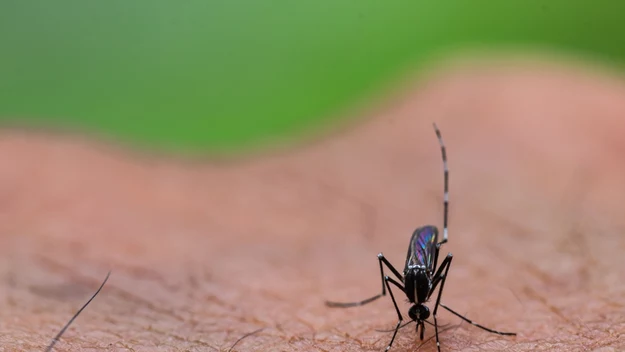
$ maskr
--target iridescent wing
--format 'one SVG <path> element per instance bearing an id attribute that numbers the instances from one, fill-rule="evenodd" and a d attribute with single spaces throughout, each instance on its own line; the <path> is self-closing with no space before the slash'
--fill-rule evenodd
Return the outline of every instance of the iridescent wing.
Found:
<path id="1" fill-rule="evenodd" d="M 436 246 L 438 242 L 438 231 L 436 227 L 432 226 L 424 226 L 415 230 L 411 238 L 406 261 L 405 270 L 418 267 L 423 268 L 431 272 L 433 270 L 435 263 Z"/>

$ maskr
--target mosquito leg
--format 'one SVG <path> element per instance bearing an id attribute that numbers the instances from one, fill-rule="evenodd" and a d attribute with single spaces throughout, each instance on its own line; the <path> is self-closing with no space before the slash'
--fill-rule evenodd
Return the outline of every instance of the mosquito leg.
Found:
<path id="1" fill-rule="evenodd" d="M 440 281 L 440 286 L 435 306 L 434 307 L 433 315 L 435 331 L 436 341 L 437 347 L 437 351 L 440 352 L 440 343 L 438 331 L 437 316 L 437 312 L 440 302 L 445 283 L 450 266 L 453 257 L 451 253 L 449 253 L 443 262 L 441 266 L 439 271 L 445 270 L 444 274 L 437 273 Z"/>
<path id="2" fill-rule="evenodd" d="M 474 322 L 462 315 L 454 311 L 448 307 L 441 303 L 440 302 L 440 306 L 441 306 L 463 320 L 475 326 L 491 333 L 508 336 L 516 336 L 516 333 L 510 332 L 502 332 L 491 329 L 483 326 Z"/>
<path id="3" fill-rule="evenodd" d="M 438 139 L 441 151 L 442 158 L 444 170 L 444 217 L 443 238 L 439 244 L 445 244 L 448 240 L 448 219 L 449 197 L 449 186 L 448 188 L 449 180 L 449 173 L 447 161 L 447 155 L 445 146 L 442 138 L 441 133 L 436 124 L 433 124 L 434 129 Z"/>
<path id="4" fill-rule="evenodd" d="M 434 262 L 433 260 L 434 265 L 432 271 L 436 273 L 437 271 L 437 265 L 439 253 L 441 245 L 441 243 L 439 243 L 435 245 Z M 441 267 L 442 265 L 444 263 L 441 263 Z M 436 278 L 436 275 L 435 276 Z"/>
<path id="5" fill-rule="evenodd" d="M 451 261 L 452 255 L 453 254 L 449 253 L 446 257 L 442 262 L 440 266 L 436 272 L 433 276 L 432 287 L 427 297 L 427 299 L 429 299 L 436 289 L 436 288 L 443 278 L 443 272 L 450 263 Z"/>
<path id="6" fill-rule="evenodd" d="M 403 318 L 400 311 L 398 307 L 389 283 L 390 282 L 397 286 L 402 292 L 406 290 L 401 284 L 387 276 L 384 277 L 386 287 L 387 287 L 389 292 L 397 314 L 398 316 L 398 321 L 391 340 L 387 347 L 386 347 L 385 351 L 388 351 L 391 347 L 393 343 L 402 322 Z"/>
<path id="7" fill-rule="evenodd" d="M 380 273 L 382 282 L 382 293 L 358 302 L 352 302 L 346 303 L 326 301 L 326 306 L 333 307 L 344 308 L 364 305 L 374 301 L 381 297 L 386 295 L 386 287 L 384 269 L 383 265 L 386 265 L 395 276 L 403 282 L 403 277 L 385 257 L 382 253 L 378 253 L 378 257 L 380 269 Z"/>

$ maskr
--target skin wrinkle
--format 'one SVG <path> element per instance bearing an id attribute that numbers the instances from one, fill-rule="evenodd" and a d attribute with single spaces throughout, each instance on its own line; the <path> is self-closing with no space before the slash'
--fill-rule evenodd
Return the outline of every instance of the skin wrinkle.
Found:
<path id="1" fill-rule="evenodd" d="M 391 335 L 374 331 L 395 324 L 396 315 L 388 296 L 364 307 L 336 310 L 323 306 L 324 299 L 361 299 L 380 291 L 375 255 L 382 251 L 396 267 L 402 267 L 410 235 L 416 227 L 429 223 L 442 227 L 442 180 L 438 147 L 429 127 L 435 121 L 445 136 L 450 170 L 450 241 L 441 251 L 455 254 L 441 301 L 479 323 L 498 330 L 519 332 L 517 338 L 501 338 L 466 324 L 441 334 L 441 351 L 527 351 L 624 349 L 625 274 L 621 270 L 625 222 L 622 218 L 625 170 L 619 151 L 625 149 L 621 136 L 625 130 L 625 84 L 622 79 L 580 68 L 535 63 L 525 64 L 452 66 L 431 75 L 388 107 L 373 110 L 361 124 L 293 149 L 218 163 L 203 160 L 190 162 L 138 153 L 84 138 L 13 130 L 0 130 L 0 159 L 16 161 L 0 165 L 0 310 L 0 345 L 10 350 L 41 351 L 54 334 L 59 321 L 77 304 L 76 293 L 50 290 L 69 280 L 82 293 L 86 284 L 94 286 L 95 271 L 113 269 L 116 282 L 107 284 L 106 296 L 98 297 L 68 330 L 54 350 L 226 351 L 236 339 L 255 329 L 266 329 L 238 343 L 236 351 L 383 351 Z M 391 351 L 411 351 L 421 344 L 412 327 L 401 329 Z M 439 324 L 457 324 L 458 318 L 441 311 Z M 406 318 L 408 306 L 396 291 L 401 312 Z M 436 351 L 435 343 L 429 340 L 418 351 Z M 435 329 L 428 325 L 425 339 L 432 338 Z M 599 98 L 604 109 L 595 108 Z"/>

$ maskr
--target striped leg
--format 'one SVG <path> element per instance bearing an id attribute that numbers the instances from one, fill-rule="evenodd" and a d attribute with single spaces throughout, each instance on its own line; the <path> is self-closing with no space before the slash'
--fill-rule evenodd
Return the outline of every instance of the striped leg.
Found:
<path id="1" fill-rule="evenodd" d="M 441 306 L 453 314 L 457 316 L 463 320 L 475 326 L 491 333 L 507 336 L 516 336 L 516 333 L 508 332 L 502 332 L 491 329 L 483 326 L 475 322 L 474 322 L 467 318 L 441 303 L 440 306 Z"/>
<path id="2" fill-rule="evenodd" d="M 393 334 L 392 338 L 390 342 L 385 349 L 386 352 L 391 348 L 396 336 L 399 329 L 403 320 L 401 313 L 398 307 L 389 283 L 390 282 L 394 284 L 397 287 L 403 292 L 405 291 L 405 288 L 398 282 L 392 279 L 387 276 L 384 277 L 386 286 L 390 294 L 395 309 L 398 316 L 398 321 Z"/>
<path id="3" fill-rule="evenodd" d="M 381 297 L 386 295 L 386 288 L 387 284 L 385 279 L 385 275 L 383 265 L 385 265 L 399 280 L 403 282 L 403 277 L 395 267 L 386 259 L 382 253 L 379 253 L 378 255 L 380 271 L 382 282 L 382 293 L 366 299 L 356 302 L 351 302 L 347 303 L 326 301 L 326 305 L 330 307 L 339 308 L 345 308 L 364 305 L 374 301 Z"/>
<path id="4" fill-rule="evenodd" d="M 443 238 L 439 244 L 445 244 L 448 240 L 448 218 L 449 196 L 449 186 L 448 188 L 449 180 L 449 174 L 447 160 L 446 148 L 443 141 L 440 131 L 435 123 L 433 125 L 440 145 L 443 163 L 444 171 L 444 217 Z"/>
<path id="5" fill-rule="evenodd" d="M 442 294 L 450 266 L 453 257 L 451 253 L 449 253 L 441 265 L 439 272 L 445 270 L 444 274 L 438 274 L 440 279 L 440 286 L 438 294 L 436 303 L 434 308 L 433 315 L 435 330 L 436 341 L 437 347 L 437 351 L 440 352 L 440 347 L 439 334 L 437 320 L 437 312 L 440 302 Z"/>

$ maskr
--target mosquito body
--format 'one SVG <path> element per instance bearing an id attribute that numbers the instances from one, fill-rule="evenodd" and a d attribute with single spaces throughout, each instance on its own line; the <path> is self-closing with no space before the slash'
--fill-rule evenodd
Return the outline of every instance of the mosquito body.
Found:
<path id="1" fill-rule="evenodd" d="M 341 303 L 327 301 L 326 306 L 344 308 L 364 305 L 374 301 L 383 296 L 388 292 L 392 300 L 398 317 L 398 321 L 390 341 L 385 350 L 388 351 L 392 345 L 404 319 L 399 309 L 391 287 L 393 285 L 404 293 L 412 305 L 408 312 L 409 318 L 416 323 L 416 331 L 419 335 L 421 341 L 423 341 L 426 323 L 434 326 L 437 348 L 440 352 L 440 346 L 437 316 L 439 306 L 471 324 L 489 332 L 497 334 L 514 336 L 516 333 L 496 331 L 485 327 L 474 322 L 441 303 L 441 297 L 444 286 L 453 257 L 449 252 L 441 263 L 437 266 L 440 248 L 448 239 L 448 220 L 449 194 L 448 190 L 449 174 L 447 163 L 446 149 L 440 132 L 435 123 L 434 128 L 440 145 L 444 170 L 444 210 L 443 235 L 440 239 L 437 226 L 428 225 L 417 228 L 413 233 L 410 241 L 403 273 L 401 273 L 379 252 L 378 257 L 382 282 L 382 293 L 359 302 Z M 438 292 L 432 314 L 426 304 L 438 287 Z M 389 269 L 397 280 L 384 274 L 384 266 Z M 433 319 L 433 323 L 427 320 L 431 315 Z"/>

